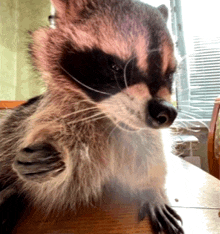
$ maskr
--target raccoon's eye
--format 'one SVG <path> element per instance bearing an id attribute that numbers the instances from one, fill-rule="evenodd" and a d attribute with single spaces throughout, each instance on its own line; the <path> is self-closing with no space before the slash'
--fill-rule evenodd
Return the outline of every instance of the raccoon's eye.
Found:
<path id="1" fill-rule="evenodd" d="M 118 73 L 122 71 L 122 68 L 118 65 L 114 63 L 110 63 L 110 68 L 114 71 Z"/>
<path id="2" fill-rule="evenodd" d="M 175 75 L 171 74 L 168 76 L 168 80 L 172 81 L 173 80 L 173 76 Z"/>
<path id="3" fill-rule="evenodd" d="M 165 80 L 168 82 L 172 82 L 173 80 L 174 74 L 173 70 L 172 72 L 168 71 L 165 75 Z"/>
<path id="4" fill-rule="evenodd" d="M 111 67 L 113 70 L 117 71 L 117 72 L 121 70 L 121 69 L 118 65 L 114 64 L 112 64 Z"/>

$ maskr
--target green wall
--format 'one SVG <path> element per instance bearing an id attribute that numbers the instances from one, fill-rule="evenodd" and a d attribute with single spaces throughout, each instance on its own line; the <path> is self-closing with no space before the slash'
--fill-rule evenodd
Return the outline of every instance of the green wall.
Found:
<path id="1" fill-rule="evenodd" d="M 50 0 L 0 0 L 0 100 L 25 100 L 39 94 L 43 91 L 43 85 L 38 75 L 31 66 L 31 62 L 28 53 L 28 46 L 30 39 L 27 31 L 32 31 L 42 26 L 48 25 L 48 17 L 50 13 Z"/>

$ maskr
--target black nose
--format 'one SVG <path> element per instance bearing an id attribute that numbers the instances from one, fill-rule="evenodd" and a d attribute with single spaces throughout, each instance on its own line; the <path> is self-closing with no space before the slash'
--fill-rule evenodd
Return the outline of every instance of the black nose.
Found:
<path id="1" fill-rule="evenodd" d="M 168 127 L 172 124 L 175 119 L 177 115 L 177 112 L 173 105 L 166 101 L 162 99 L 156 98 L 154 98 L 149 101 L 148 102 L 146 114 L 146 122 L 148 125 L 149 126 L 153 128 L 163 128 Z"/>

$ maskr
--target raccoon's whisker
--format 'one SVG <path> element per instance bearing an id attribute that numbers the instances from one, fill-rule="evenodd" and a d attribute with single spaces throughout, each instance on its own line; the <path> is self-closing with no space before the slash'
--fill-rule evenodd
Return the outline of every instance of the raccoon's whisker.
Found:
<path id="1" fill-rule="evenodd" d="M 186 130 L 192 132 L 198 132 L 201 130 L 199 129 L 198 129 L 198 125 L 191 123 L 193 122 L 185 121 L 184 120 L 182 121 L 176 125 L 174 126 L 173 124 L 172 128 L 178 130 L 179 133 L 183 133 L 184 135 L 184 130 Z M 181 129 L 185 129 L 181 131 L 180 131 Z M 197 128 L 198 130 L 196 130 Z"/>
<path id="2" fill-rule="evenodd" d="M 116 125 L 111 131 L 108 136 L 107 141 L 108 142 L 111 135 L 115 130 L 117 127 L 117 123 Z"/>
<path id="3" fill-rule="evenodd" d="M 179 56 L 178 67 L 179 68 L 181 68 L 181 63 L 182 65 L 183 61 L 191 57 L 192 56 L 194 56 L 198 53 L 189 53 L 191 54 L 187 54 L 181 57 L 182 56 Z"/>
<path id="4" fill-rule="evenodd" d="M 189 112 L 184 110 L 180 110 L 179 113 L 179 115 L 183 114 L 184 115 L 189 115 L 189 117 L 196 118 L 200 117 L 200 115 L 198 114 Z"/>
<path id="5" fill-rule="evenodd" d="M 134 57 L 132 57 L 126 64 L 124 68 L 124 79 L 125 87 L 128 88 L 128 86 L 126 74 L 127 67 L 128 65 L 136 56 Z"/>
<path id="6" fill-rule="evenodd" d="M 94 110 L 98 110 L 98 108 L 96 107 L 89 107 L 91 108 L 86 108 L 81 110 L 75 111 L 71 113 L 67 114 L 61 117 L 63 118 L 63 119 L 74 115 L 77 114 L 89 111 Z"/>
<path id="7" fill-rule="evenodd" d="M 199 129 L 198 129 L 198 125 L 196 125 L 191 122 L 187 120 L 187 121 L 182 120 L 181 122 L 175 123 L 172 125 L 171 130 L 177 131 L 176 130 L 179 132 L 175 132 L 173 133 L 177 135 L 181 133 L 185 134 L 184 133 L 184 129 L 185 130 L 192 132 L 198 132 L 201 130 Z M 196 130 L 197 128 L 198 130 Z"/>
<path id="8" fill-rule="evenodd" d="M 124 128 L 122 126 L 121 127 L 119 123 L 123 120 L 119 120 L 117 121 L 112 121 L 115 123 L 115 127 L 113 128 L 109 134 L 108 139 L 109 142 L 109 139 L 112 133 L 118 128 L 126 132 L 127 132 L 131 133 L 130 132 L 135 132 L 130 130 L 130 131 L 129 130 Z"/>
<path id="9" fill-rule="evenodd" d="M 196 119 L 197 120 L 201 118 L 201 116 L 199 114 L 193 113 L 187 111 L 181 110 L 179 113 L 180 117 L 182 113 L 183 115 L 187 114 Z"/>
<path id="10" fill-rule="evenodd" d="M 208 129 L 209 129 L 209 128 L 206 123 L 205 123 L 199 119 L 186 112 L 186 113 L 182 111 L 179 113 L 182 114 L 200 123 Z M 199 124 L 189 123 L 195 127 L 199 128 L 201 126 L 197 125 Z"/>
<path id="11" fill-rule="evenodd" d="M 172 126 L 171 129 L 177 129 L 186 128 L 187 130 L 188 127 L 186 123 L 184 121 L 178 122 L 175 121 Z"/>
<path id="12" fill-rule="evenodd" d="M 195 107 L 190 105 L 182 105 L 181 103 L 181 107 L 186 107 L 198 110 L 203 111 L 205 110 L 199 107 Z M 182 111 L 181 109 L 181 111 L 180 114 Z M 199 116 L 199 115 L 198 114 L 198 116 Z"/>
<path id="13" fill-rule="evenodd" d="M 149 53 L 157 52 L 161 52 L 161 49 L 152 49 L 147 53 L 151 54 Z"/>
<path id="14" fill-rule="evenodd" d="M 84 100 L 76 101 L 78 102 L 74 104 L 78 105 L 82 103 L 91 104 L 97 105 L 96 104 L 94 101 L 88 99 Z"/>
<path id="15" fill-rule="evenodd" d="M 186 55 L 184 56 L 180 57 L 182 56 L 178 56 L 178 58 L 177 63 L 178 61 L 177 66 L 177 70 L 181 69 L 181 66 L 185 59 L 186 60 L 189 56 L 190 55 Z"/>
<path id="16" fill-rule="evenodd" d="M 185 132 L 183 131 L 186 130 L 190 130 L 189 125 L 183 121 L 179 122 L 181 123 L 174 123 L 171 128 L 172 133 L 173 135 L 177 135 Z"/>
<path id="17" fill-rule="evenodd" d="M 114 75 L 117 85 L 120 90 L 122 90 L 121 86 L 120 86 L 117 78 L 115 74 Z"/>
<path id="18" fill-rule="evenodd" d="M 105 115 L 100 117 L 98 117 L 90 120 L 93 121 L 99 120 L 102 119 L 107 118 L 109 117 Z"/>
<path id="19" fill-rule="evenodd" d="M 132 133 L 138 131 L 139 129 L 138 130 L 134 129 L 133 131 L 133 129 L 131 130 L 130 131 L 129 126 L 125 125 L 129 128 L 126 128 L 120 125 L 120 122 L 123 123 L 122 120 L 119 120 L 116 124 L 118 128 L 124 131 L 125 132 Z"/>
<path id="20" fill-rule="evenodd" d="M 109 134 L 107 141 L 109 141 L 109 139 L 112 133 L 119 127 L 118 124 L 120 121 L 121 120 L 119 120 L 115 122 L 112 118 L 112 120 L 115 124 L 115 126 L 111 131 Z M 111 117 L 110 118 L 111 120 Z"/>
<path id="21" fill-rule="evenodd" d="M 90 122 L 102 119 L 107 118 L 109 117 L 105 115 L 102 116 L 94 118 L 94 115 L 93 117 L 89 119 L 89 118 L 86 120 L 83 121 Z M 82 121 L 78 121 L 77 123 L 78 123 Z M 73 124 L 75 124 L 74 122 Z"/>
<path id="22" fill-rule="evenodd" d="M 94 118 L 95 117 L 104 115 L 102 116 L 107 116 L 103 113 L 97 113 L 99 114 L 95 114 L 91 116 L 84 118 L 78 119 L 80 120 L 72 121 L 68 122 L 68 124 L 74 124 L 85 121 L 89 120 Z"/>
<path id="23" fill-rule="evenodd" d="M 185 121 L 184 119 L 180 121 L 183 123 L 184 121 L 186 124 L 186 126 L 187 128 L 192 127 L 198 128 L 201 127 L 197 124 L 190 121 Z M 188 117 L 192 120 L 196 120 L 198 123 L 199 121 L 200 123 L 199 119 L 198 121 L 197 120 L 196 118 L 191 116 L 187 114 L 183 114 L 185 113 L 182 114 Z"/>
<path id="24" fill-rule="evenodd" d="M 76 78 L 74 77 L 65 69 L 59 64 L 60 68 L 74 80 L 79 84 L 85 87 L 86 88 L 98 93 L 104 94 L 110 96 L 112 95 L 109 93 L 94 89 L 95 88 L 92 88 L 81 82 Z"/>
<path id="25" fill-rule="evenodd" d="M 68 122 L 68 124 L 75 124 L 81 122 L 87 121 L 92 119 L 98 116 L 101 116 L 105 114 L 102 113 L 97 113 L 99 114 L 95 114 L 91 116 L 84 118 L 83 118 L 76 120 Z"/>

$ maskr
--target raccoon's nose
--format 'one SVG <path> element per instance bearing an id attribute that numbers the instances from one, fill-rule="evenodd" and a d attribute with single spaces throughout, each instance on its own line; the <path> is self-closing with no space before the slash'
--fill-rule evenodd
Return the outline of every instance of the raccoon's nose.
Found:
<path id="1" fill-rule="evenodd" d="M 172 124 L 175 119 L 177 115 L 177 112 L 173 105 L 166 101 L 162 99 L 156 98 L 154 98 L 149 101 L 148 100 L 147 111 L 147 116 L 146 121 L 148 125 L 149 126 L 153 128 L 163 128 L 168 127 Z"/>

